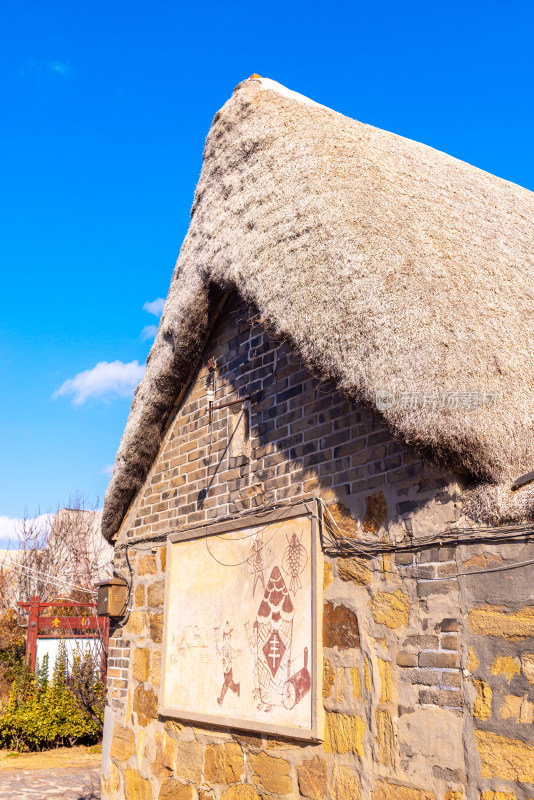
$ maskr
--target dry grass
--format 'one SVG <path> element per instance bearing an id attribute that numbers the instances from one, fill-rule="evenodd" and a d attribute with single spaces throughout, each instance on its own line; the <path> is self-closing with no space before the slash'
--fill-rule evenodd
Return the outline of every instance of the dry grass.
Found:
<path id="1" fill-rule="evenodd" d="M 69 748 L 60 748 L 34 753 L 18 753 L 0 750 L 0 770 L 19 770 L 69 768 L 94 767 L 99 765 L 101 761 L 101 745 L 91 746 L 92 747 L 76 746 Z"/>
<path id="2" fill-rule="evenodd" d="M 181 250 L 146 373 L 136 393 L 105 500 L 102 529 L 109 540 L 114 535 L 157 454 L 164 428 L 180 389 L 198 362 L 213 313 L 212 293 L 234 288 L 261 316 L 270 332 L 289 343 L 312 371 L 333 380 L 342 393 L 372 407 L 378 391 L 391 391 L 398 400 L 381 414 L 395 436 L 444 466 L 462 468 L 485 482 L 505 484 L 532 468 L 534 449 L 534 398 L 532 371 L 534 360 L 534 194 L 428 147 L 299 100 L 275 83 L 251 78 L 238 86 L 232 97 L 216 115 L 206 142 L 203 166 L 194 201 L 190 227 Z M 440 396 L 454 392 L 499 393 L 497 407 L 440 407 Z M 399 398 L 412 393 L 436 395 L 435 402 L 403 407 Z M 531 504 L 514 499 L 506 514 L 520 518 Z"/>

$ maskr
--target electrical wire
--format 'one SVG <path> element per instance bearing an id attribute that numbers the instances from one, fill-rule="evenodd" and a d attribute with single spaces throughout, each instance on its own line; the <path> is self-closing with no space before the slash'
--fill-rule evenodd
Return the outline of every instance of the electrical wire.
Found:
<path id="1" fill-rule="evenodd" d="M 246 511 L 235 514 L 231 514 L 220 517 L 216 523 L 207 524 L 203 522 L 178 531 L 168 531 L 164 533 L 151 536 L 143 536 L 125 543 L 117 546 L 116 552 L 120 552 L 126 548 L 137 549 L 136 545 L 141 544 L 151 544 L 152 547 L 165 545 L 170 534 L 174 532 L 179 532 L 183 533 L 197 530 L 204 527 L 207 536 L 225 536 L 221 534 L 210 533 L 210 527 L 214 524 L 218 525 L 224 522 L 235 521 L 237 522 L 244 517 L 251 517 L 251 512 L 249 508 Z M 280 509 L 286 510 L 295 505 L 295 501 L 278 501 L 278 502 L 259 507 L 254 510 L 254 515 L 259 516 Z M 272 523 L 268 523 L 264 529 L 266 529 Z M 302 498 L 298 503 L 305 502 Z M 309 501 L 311 497 L 304 498 Z M 144 548 L 147 551 L 151 548 Z M 255 534 L 246 534 L 251 536 Z"/>
<path id="2" fill-rule="evenodd" d="M 15 560 L 11 560 L 11 565 L 27 571 L 33 573 L 38 576 L 51 577 L 49 573 L 46 573 L 37 569 L 33 567 L 30 567 L 22 563 L 16 562 Z M 4 562 L 0 565 L 0 569 L 3 567 L 9 568 L 9 562 Z M 57 580 L 62 580 L 58 578 Z"/>
<path id="3" fill-rule="evenodd" d="M 513 526 L 458 528 L 448 528 L 440 532 L 421 537 L 407 542 L 396 543 L 384 541 L 378 542 L 366 542 L 349 537 L 344 534 L 322 499 L 316 498 L 321 505 L 324 513 L 328 516 L 336 531 L 324 520 L 325 525 L 334 538 L 325 544 L 335 550 L 334 555 L 342 555 L 344 550 L 355 552 L 363 556 L 370 556 L 390 552 L 408 552 L 444 544 L 470 544 L 487 541 L 489 542 L 514 541 L 534 536 L 534 525 L 527 523 L 517 526 Z"/>
<path id="4" fill-rule="evenodd" d="M 255 528 L 252 526 L 247 526 L 253 528 L 250 533 L 239 536 L 231 536 L 228 534 L 211 534 L 211 538 L 215 538 L 220 539 L 224 541 L 242 541 L 256 536 L 262 533 L 274 524 L 280 519 L 281 514 L 274 519 L 274 520 L 267 524 L 263 527 L 259 528 Z M 287 509 L 284 507 L 281 512 L 282 513 Z"/>
<path id="5" fill-rule="evenodd" d="M 278 532 L 282 526 L 283 522 L 281 522 L 277 529 L 276 529 L 272 535 L 266 542 L 262 544 L 260 548 L 250 555 L 245 559 L 243 561 L 231 564 L 220 561 L 210 550 L 208 544 L 208 538 L 206 535 L 205 541 L 208 552 L 213 559 L 222 566 L 229 567 L 240 566 L 248 562 L 254 557 L 256 553 L 261 552 L 272 540 Z M 265 530 L 271 526 L 267 525 L 263 530 Z"/>
<path id="6" fill-rule="evenodd" d="M 321 497 L 308 497 L 295 500 L 275 503 L 256 509 L 255 514 L 259 516 L 279 508 L 284 511 L 299 503 L 303 503 L 312 516 L 317 512 L 307 504 L 315 500 L 319 506 L 321 542 L 325 554 L 334 557 L 356 555 L 368 559 L 390 553 L 414 552 L 427 548 L 446 545 L 455 546 L 471 544 L 523 541 L 534 537 L 534 526 L 529 523 L 518 525 L 461 528 L 450 527 L 440 532 L 397 543 L 384 541 L 376 542 L 367 542 L 347 536 L 343 533 L 327 506 Z M 459 573 L 444 577 L 435 577 L 418 574 L 410 576 L 418 580 L 439 581 L 453 580 L 457 577 L 498 572 L 530 565 L 533 561 L 526 560 L 492 568 Z M 141 537 L 117 547 L 117 553 L 128 548 L 143 551 L 166 544 L 170 531 L 163 534 Z M 240 513 L 221 517 L 216 524 L 231 521 L 239 522 L 240 518 L 250 516 L 250 509 Z M 200 523 L 187 529 L 189 531 L 205 528 L 207 537 L 211 535 L 221 539 L 229 538 L 224 534 L 210 534 L 210 525 Z M 251 537 L 271 526 L 272 522 L 260 529 L 256 529 L 246 536 Z M 370 567 L 371 571 L 384 572 L 382 568 L 374 569 Z M 149 548 L 139 548 L 143 544 L 150 544 Z"/>
<path id="7" fill-rule="evenodd" d="M 129 548 L 129 545 L 125 545 L 125 557 L 130 574 L 130 578 L 129 582 L 124 575 L 116 570 L 113 573 L 122 578 L 128 584 L 128 596 L 126 602 L 126 613 L 124 618 L 116 626 L 116 628 L 123 628 L 128 622 L 132 607 L 131 604 L 133 580 L 133 570 L 130 561 L 128 552 Z"/>
<path id="8" fill-rule="evenodd" d="M 437 542 L 436 535 L 421 538 L 414 542 L 403 544 L 384 543 L 366 544 L 358 543 L 344 535 L 328 508 L 319 497 L 320 504 L 336 528 L 337 534 L 323 516 L 323 523 L 335 539 L 341 537 L 343 553 L 350 550 L 368 559 L 391 552 L 407 552 L 442 544 L 443 538 L 450 544 L 478 543 L 482 541 L 511 541 L 528 538 L 533 535 L 532 526 L 504 526 L 500 528 L 486 529 L 449 529 L 441 533 Z M 412 578 L 425 581 L 449 581 L 461 577 L 505 571 L 534 564 L 534 559 L 518 562 L 514 562 L 497 567 L 463 572 L 457 572 L 449 576 L 441 576 L 437 577 L 418 574 L 411 574 Z M 370 571 L 383 572 L 382 568 Z M 461 538 L 459 534 L 463 534 L 466 538 Z M 501 531 L 500 536 L 494 534 Z M 493 535 L 487 535 L 493 531 Z"/>
<path id="9" fill-rule="evenodd" d="M 471 575 L 492 573 L 510 570 L 534 564 L 534 559 L 530 559 L 522 562 L 514 562 L 497 567 L 478 570 L 473 570 L 466 572 L 458 572 L 450 576 L 430 577 L 429 578 L 417 575 L 410 577 L 414 577 L 420 580 L 444 581 L 453 580 L 459 577 L 471 576 Z"/>
<path id="10" fill-rule="evenodd" d="M 16 567 L 20 568 L 32 573 L 38 577 L 42 576 L 46 578 L 53 577 L 48 573 L 44 572 L 37 569 L 15 561 L 12 561 L 12 564 Z M 58 582 L 64 583 L 69 588 L 73 588 L 77 589 L 81 591 L 90 591 L 90 590 L 70 584 L 66 581 L 60 578 L 54 578 Z M 4 566 L 8 567 L 8 562 L 3 562 L 5 563 L 0 564 L 0 569 Z"/>
<path id="11" fill-rule="evenodd" d="M 60 585 L 66 588 L 73 590 L 85 592 L 94 595 L 98 593 L 92 590 L 71 584 L 59 578 L 55 578 L 49 574 L 38 571 L 21 564 L 15 565 L 4 563 L 0 566 L 0 570 L 5 568 L 19 574 L 23 577 L 35 578 L 35 580 L 39 580 L 43 583 L 48 584 Z M 27 573 L 21 573 L 20 570 L 25 570 Z"/>

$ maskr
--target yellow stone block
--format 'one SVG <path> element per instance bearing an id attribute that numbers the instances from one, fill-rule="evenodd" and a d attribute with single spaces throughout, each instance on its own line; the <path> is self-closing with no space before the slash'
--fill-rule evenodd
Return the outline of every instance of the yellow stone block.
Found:
<path id="1" fill-rule="evenodd" d="M 521 659 L 522 671 L 524 675 L 530 683 L 534 685 L 534 653 L 521 653 Z"/>
<path id="2" fill-rule="evenodd" d="M 171 777 L 167 777 L 162 783 L 160 791 L 158 796 L 158 800 L 193 800 L 195 794 L 193 787 L 189 784 L 184 784 Z"/>
<path id="3" fill-rule="evenodd" d="M 350 509 L 341 503 L 329 504 L 325 519 L 328 526 L 329 526 L 334 537 L 338 538 L 341 532 L 342 535 L 349 538 L 357 537 L 360 533 L 360 524 L 358 520 L 353 519 Z M 333 518 L 334 524 L 330 518 L 330 516 Z"/>
<path id="4" fill-rule="evenodd" d="M 167 731 L 159 732 L 157 730 L 154 736 L 156 748 L 154 760 L 152 764 L 152 773 L 158 777 L 165 777 L 174 771 L 176 759 L 176 741 L 168 735 Z M 140 734 L 144 734 L 144 730 L 140 730 Z"/>
<path id="5" fill-rule="evenodd" d="M 147 593 L 147 605 L 152 608 L 163 605 L 164 601 L 165 593 L 165 581 L 158 581 L 148 586 Z"/>
<path id="6" fill-rule="evenodd" d="M 146 621 L 146 617 L 145 612 L 139 611 L 132 611 L 124 628 L 125 633 L 128 635 L 141 635 L 145 629 Z"/>
<path id="7" fill-rule="evenodd" d="M 155 643 L 159 644 L 162 642 L 163 626 L 163 614 L 151 614 L 149 618 L 150 628 L 150 637 Z"/>
<path id="8" fill-rule="evenodd" d="M 182 780 L 190 781 L 198 784 L 201 780 L 204 752 L 203 748 L 195 739 L 188 741 L 180 742 L 176 753 L 175 766 L 176 777 Z"/>
<path id="9" fill-rule="evenodd" d="M 140 584 L 135 587 L 134 602 L 135 606 L 140 607 L 145 606 L 145 586 L 142 584 Z"/>
<path id="10" fill-rule="evenodd" d="M 112 794 L 117 794 L 120 789 L 120 780 L 121 774 L 119 768 L 112 761 L 110 769 L 110 789 Z"/>
<path id="11" fill-rule="evenodd" d="M 141 777 L 140 773 L 136 769 L 126 768 L 124 774 L 125 800 L 153 800 L 153 796 L 152 787 L 150 781 Z"/>
<path id="12" fill-rule="evenodd" d="M 473 681 L 477 694 L 473 707 L 473 713 L 479 720 L 487 720 L 491 715 L 492 689 L 481 679 L 476 679 Z"/>
<path id="13" fill-rule="evenodd" d="M 254 774 L 253 778 L 255 782 L 260 784 L 264 789 L 275 794 L 283 795 L 292 793 L 293 789 L 290 774 L 290 764 L 284 759 L 268 755 L 265 753 L 261 752 L 258 754 L 248 754 L 248 760 L 250 761 Z"/>
<path id="14" fill-rule="evenodd" d="M 532 724 L 534 717 L 534 703 L 528 700 L 526 693 L 525 696 L 505 695 L 503 704 L 500 710 L 501 717 L 505 719 L 513 718 L 517 723 L 524 724 Z"/>
<path id="15" fill-rule="evenodd" d="M 326 797 L 327 775 L 327 766 L 324 759 L 317 755 L 312 758 L 304 761 L 297 768 L 298 782 L 301 795 L 312 800 L 322 800 Z"/>
<path id="16" fill-rule="evenodd" d="M 385 703 L 390 702 L 392 698 L 392 690 L 391 667 L 390 663 L 378 658 L 378 665 L 381 684 L 381 693 L 380 702 Z"/>
<path id="17" fill-rule="evenodd" d="M 232 783 L 240 780 L 244 765 L 243 753 L 241 747 L 236 743 L 225 743 L 218 745 L 209 745 L 206 747 L 204 764 L 204 780 L 207 784 L 218 783 Z"/>
<path id="18" fill-rule="evenodd" d="M 348 767 L 335 764 L 333 771 L 330 793 L 330 800 L 360 800 L 361 795 L 360 782 L 358 775 L 353 770 Z"/>
<path id="19" fill-rule="evenodd" d="M 481 635 L 492 635 L 499 636 L 509 641 L 517 641 L 534 636 L 534 606 L 526 606 L 516 612 L 507 612 L 499 606 L 486 604 L 485 606 L 472 608 L 468 615 L 468 624 L 473 633 Z"/>
<path id="20" fill-rule="evenodd" d="M 394 593 L 380 592 L 370 599 L 371 612 L 376 623 L 385 625 L 392 630 L 408 624 L 410 611 L 410 603 L 409 596 L 398 589 Z"/>
<path id="21" fill-rule="evenodd" d="M 366 726 L 365 722 L 359 716 L 327 712 L 326 715 L 324 748 L 326 753 L 340 753 L 353 752 L 360 756 L 364 756 L 363 741 L 363 737 Z"/>
<path id="22" fill-rule="evenodd" d="M 376 709 L 375 717 L 377 732 L 376 743 L 377 741 L 377 753 L 379 762 L 385 766 L 394 765 L 395 745 L 395 734 L 391 715 L 389 711 L 385 709 Z"/>
<path id="23" fill-rule="evenodd" d="M 381 564 L 381 568 L 384 573 L 389 573 L 394 571 L 392 556 L 392 554 L 385 551 L 382 555 Z M 383 541 L 387 541 L 387 539 L 383 538 Z"/>
<path id="24" fill-rule="evenodd" d="M 137 563 L 137 574 L 140 576 L 156 574 L 156 562 L 154 554 L 151 553 L 143 556 L 139 556 Z"/>
<path id="25" fill-rule="evenodd" d="M 150 652 L 148 648 L 134 648 L 133 669 L 133 678 L 140 682 L 144 682 L 148 679 L 150 671 Z"/>
<path id="26" fill-rule="evenodd" d="M 472 647 L 469 648 L 468 663 L 468 667 L 471 673 L 475 672 L 478 667 L 480 663 Z"/>
<path id="27" fill-rule="evenodd" d="M 167 720 L 165 723 L 165 729 L 172 735 L 178 738 L 180 733 L 184 730 L 185 725 L 174 720 Z"/>
<path id="28" fill-rule="evenodd" d="M 159 649 L 152 653 L 152 667 L 150 675 L 150 680 L 152 684 L 156 687 L 160 688 L 161 678 L 161 664 L 162 654 L 160 649 Z"/>
<path id="29" fill-rule="evenodd" d="M 394 784 L 387 781 L 377 781 L 372 791 L 372 800 L 435 800 L 435 796 L 432 792 L 422 789 Z"/>
<path id="30" fill-rule="evenodd" d="M 488 790 L 481 793 L 481 800 L 516 800 L 516 797 L 514 793 L 507 790 L 499 791 Z"/>
<path id="31" fill-rule="evenodd" d="M 252 786 L 248 784 L 235 784 L 227 789 L 221 796 L 221 800 L 262 800 L 260 796 Z"/>
<path id="32" fill-rule="evenodd" d="M 323 571 L 323 590 L 327 588 L 331 584 L 333 580 L 332 563 L 325 561 Z"/>
<path id="33" fill-rule="evenodd" d="M 358 700 L 362 700 L 361 685 L 361 681 L 359 669 L 353 666 L 350 670 L 353 697 Z"/>
<path id="34" fill-rule="evenodd" d="M 115 722 L 112 738 L 110 752 L 111 757 L 117 761 L 122 762 L 127 760 L 130 756 L 135 754 L 134 733 L 132 730 L 124 727 Z"/>
<path id="35" fill-rule="evenodd" d="M 327 659 L 323 657 L 323 697 L 327 699 L 330 695 L 334 682 L 335 677 L 333 668 L 330 663 Z"/>
<path id="36" fill-rule="evenodd" d="M 146 737 L 146 733 L 144 729 L 141 729 L 137 736 L 136 743 L 137 761 L 138 769 L 141 770 L 143 757 L 143 749 Z"/>
<path id="37" fill-rule="evenodd" d="M 475 736 L 481 760 L 481 777 L 486 778 L 498 777 L 507 780 L 530 783 L 534 783 L 534 745 L 529 744 L 487 731 L 475 730 Z"/>
<path id="38" fill-rule="evenodd" d="M 519 674 L 521 667 L 520 659 L 516 657 L 502 656 L 498 656 L 495 660 L 491 668 L 491 673 L 494 675 L 505 675 L 509 683 L 511 681 L 515 674 Z"/>
<path id="39" fill-rule="evenodd" d="M 338 558 L 338 571 L 340 579 L 344 581 L 351 581 L 356 584 L 363 585 L 370 583 L 372 576 L 369 566 L 369 559 L 353 556 L 354 557 Z"/>
<path id="40" fill-rule="evenodd" d="M 134 691 L 133 704 L 133 711 L 137 713 L 139 725 L 144 727 L 149 723 L 151 719 L 156 719 L 158 715 L 158 702 L 157 697 L 151 688 L 145 689 L 143 685 L 138 685 Z"/>

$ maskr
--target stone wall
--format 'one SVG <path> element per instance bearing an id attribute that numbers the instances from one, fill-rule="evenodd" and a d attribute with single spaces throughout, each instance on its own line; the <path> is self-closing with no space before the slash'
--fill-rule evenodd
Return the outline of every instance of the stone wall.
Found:
<path id="1" fill-rule="evenodd" d="M 165 555 L 161 542 L 145 542 L 128 548 L 133 573 L 132 610 L 126 625 L 113 631 L 110 648 L 106 732 L 103 760 L 103 798 L 253 800 L 258 797 L 393 800 L 502 800 L 534 796 L 532 728 L 534 665 L 534 607 L 529 605 L 529 568 L 483 574 L 485 569 L 533 557 L 532 548 L 524 544 L 420 547 L 414 551 L 368 558 L 330 555 L 325 558 L 323 696 L 326 716 L 324 743 L 312 744 L 210 729 L 158 718 Z M 325 534 L 392 542 L 438 533 L 451 525 L 462 524 L 461 480 L 426 463 L 396 442 L 373 415 L 311 375 L 285 345 L 270 338 L 252 312 L 235 300 L 229 303 L 213 333 L 197 377 L 180 401 L 152 470 L 124 522 L 118 538 L 117 567 L 127 572 L 122 544 L 313 494 L 327 505 Z M 218 405 L 240 398 L 249 402 L 215 410 L 209 425 L 208 399 Z M 474 571 L 471 577 L 458 577 L 458 572 Z"/>

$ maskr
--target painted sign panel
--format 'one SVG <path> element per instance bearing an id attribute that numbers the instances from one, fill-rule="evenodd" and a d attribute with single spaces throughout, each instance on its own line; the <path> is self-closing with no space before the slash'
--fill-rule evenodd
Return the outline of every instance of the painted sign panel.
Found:
<path id="1" fill-rule="evenodd" d="M 165 645 L 161 713 L 182 718 L 251 730 L 282 733 L 303 738 L 317 738 L 319 677 L 318 669 L 320 600 L 318 586 L 318 554 L 314 517 L 308 513 L 289 516 L 287 509 L 262 520 L 249 518 L 243 526 L 229 529 L 228 525 L 191 534 L 177 534 L 169 538 L 167 560 L 167 589 L 164 638 Z"/>

